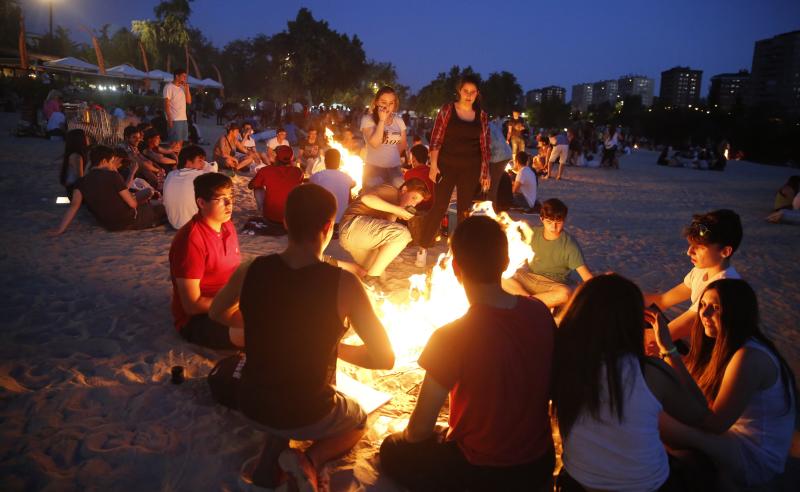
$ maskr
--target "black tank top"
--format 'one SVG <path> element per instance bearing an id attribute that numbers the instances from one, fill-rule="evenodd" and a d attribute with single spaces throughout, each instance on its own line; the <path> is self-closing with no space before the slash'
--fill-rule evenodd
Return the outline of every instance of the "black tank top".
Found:
<path id="1" fill-rule="evenodd" d="M 480 111 L 476 109 L 474 121 L 465 121 L 460 119 L 454 106 L 446 128 L 439 157 L 440 169 L 457 169 L 469 166 L 481 167 L 481 151 L 480 142 L 481 132 Z"/>
<path id="2" fill-rule="evenodd" d="M 318 421 L 333 409 L 335 376 L 338 344 L 345 330 L 338 316 L 337 302 L 339 281 L 341 270 L 326 263 L 319 263 L 296 269 L 290 268 L 278 254 L 256 258 L 249 268 L 242 287 L 240 305 L 245 327 L 246 359 L 239 391 L 239 406 L 245 415 L 273 428 L 284 429 L 302 427 Z"/>

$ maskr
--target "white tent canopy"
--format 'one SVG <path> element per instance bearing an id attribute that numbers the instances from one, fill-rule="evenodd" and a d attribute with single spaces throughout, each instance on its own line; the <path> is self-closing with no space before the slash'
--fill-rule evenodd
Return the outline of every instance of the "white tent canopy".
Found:
<path id="1" fill-rule="evenodd" d="M 201 82 L 205 87 L 219 89 L 223 88 L 223 84 L 217 81 L 210 78 L 206 78 L 201 81 Z"/>
<path id="2" fill-rule="evenodd" d="M 170 73 L 159 70 L 153 70 L 147 73 L 147 77 L 151 79 L 158 80 L 166 82 L 172 81 L 174 77 Z"/>
<path id="3" fill-rule="evenodd" d="M 127 78 L 137 79 L 141 79 L 148 78 L 148 74 L 144 72 L 139 70 L 128 64 L 123 64 L 107 69 L 107 73 L 120 76 Z"/>
<path id="4" fill-rule="evenodd" d="M 67 57 L 60 59 L 44 62 L 44 66 L 46 67 L 69 70 L 76 70 L 90 72 L 97 72 L 100 68 L 97 66 L 73 57 Z"/>
<path id="5" fill-rule="evenodd" d="M 196 78 L 189 75 L 187 78 L 187 82 L 188 82 L 190 86 L 195 86 L 204 87 L 206 84 L 201 80 Z"/>

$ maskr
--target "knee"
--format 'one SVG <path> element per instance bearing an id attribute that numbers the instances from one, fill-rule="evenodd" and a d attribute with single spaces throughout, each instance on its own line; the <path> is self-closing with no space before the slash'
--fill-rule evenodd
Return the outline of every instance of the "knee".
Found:
<path id="1" fill-rule="evenodd" d="M 390 435 L 385 438 L 380 447 L 379 453 L 382 470 L 389 475 L 395 474 L 398 471 L 399 457 L 402 451 L 403 443 L 402 432 L 398 432 Z"/>
<path id="2" fill-rule="evenodd" d="M 559 305 L 566 304 L 571 296 L 572 290 L 569 286 L 565 285 L 561 285 L 556 288 L 553 292 L 555 299 L 555 303 Z"/>

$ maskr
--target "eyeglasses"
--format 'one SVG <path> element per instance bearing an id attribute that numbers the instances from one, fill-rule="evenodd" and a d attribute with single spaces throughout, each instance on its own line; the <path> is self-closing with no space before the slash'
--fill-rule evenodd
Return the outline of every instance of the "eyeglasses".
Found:
<path id="1" fill-rule="evenodd" d="M 221 197 L 216 197 L 209 200 L 210 201 L 217 201 L 221 203 L 226 206 L 228 205 L 232 205 L 234 202 L 234 198 L 232 197 L 223 196 Z"/>

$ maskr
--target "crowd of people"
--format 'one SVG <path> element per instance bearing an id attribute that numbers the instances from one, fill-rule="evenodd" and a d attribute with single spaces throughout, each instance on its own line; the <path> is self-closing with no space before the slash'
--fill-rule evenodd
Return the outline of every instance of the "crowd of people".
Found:
<path id="1" fill-rule="evenodd" d="M 188 90 L 180 81 L 164 92 L 170 141 L 164 145 L 148 123 L 126 127 L 124 144 L 116 149 L 100 145 L 90 148 L 86 133 L 77 129 L 67 132 L 60 180 L 73 200 L 54 234 L 63 234 L 83 202 L 100 225 L 109 230 L 142 229 L 169 222 L 176 230 L 169 252 L 174 328 L 185 341 L 212 349 L 239 351 L 221 359 L 208 378 L 214 398 L 258 423 L 265 436 L 261 451 L 242 465 L 240 479 L 245 486 L 274 489 L 291 480 L 299 491 L 317 491 L 319 469 L 352 448 L 366 432 L 369 420 L 358 402 L 336 389 L 336 358 L 367 369 L 391 369 L 396 359 L 386 331 L 374 311 L 366 291 L 385 288 L 385 270 L 411 242 L 424 251 L 442 239 L 442 224 L 456 190 L 455 230 L 448 240 L 455 272 L 471 306 L 464 316 L 434 332 L 418 361 L 425 374 L 407 428 L 386 438 L 379 449 L 382 472 L 410 490 L 544 490 L 551 488 L 555 457 L 549 408 L 551 400 L 563 446 L 563 468 L 555 484 L 558 490 L 728 490 L 765 483 L 784 470 L 796 414 L 796 386 L 791 370 L 773 343 L 759 330 L 757 296 L 731 264 L 744 234 L 739 216 L 729 209 L 695 215 L 683 232 L 693 268 L 678 285 L 664 293 L 643 293 L 635 283 L 617 274 L 593 275 L 576 240 L 564 229 L 569 207 L 559 199 L 537 200 L 538 177 L 560 177 L 576 151 L 575 134 L 550 133 L 538 140 L 549 148 L 532 159 L 524 149 L 524 127 L 513 121 L 507 131 L 481 108 L 479 81 L 466 75 L 456 86 L 457 99 L 438 110 L 427 148 L 416 136 L 410 149 L 396 91 L 381 87 L 360 124 L 365 159 L 364 190 L 353 199 L 354 180 L 339 169 L 342 156 L 312 127 L 294 144 L 286 127 L 258 136 L 248 124 L 229 123 L 213 150 L 214 167 L 201 147 L 188 143 L 180 108 L 189 102 Z M 234 183 L 220 168 L 236 172 L 249 167 L 255 174 L 248 185 L 266 222 L 285 229 L 289 243 L 282 252 L 243 261 L 233 221 Z M 468 214 L 476 193 L 486 193 L 500 210 L 502 201 L 526 213 L 537 211 L 543 225 L 532 227 L 531 246 L 535 256 L 509 279 L 501 278 L 509 263 L 507 238 L 498 221 Z M 603 164 L 616 168 L 616 129 L 609 128 L 602 145 Z M 335 236 L 354 262 L 340 261 L 322 254 Z M 798 199 L 796 179 L 780 190 L 776 208 Z M 687 300 L 691 306 L 670 322 L 661 311 Z M 442 430 L 435 422 L 449 397 L 449 428 Z M 356 133 L 343 131 L 344 148 L 358 148 Z M 364 344 L 355 346 L 341 340 L 351 327 Z M 304 451 L 288 447 L 290 440 L 313 441 Z M 576 289 L 569 279 L 572 271 L 583 281 Z M 513 156 L 514 179 L 503 169 Z M 266 153 L 254 144 L 267 139 Z"/>

